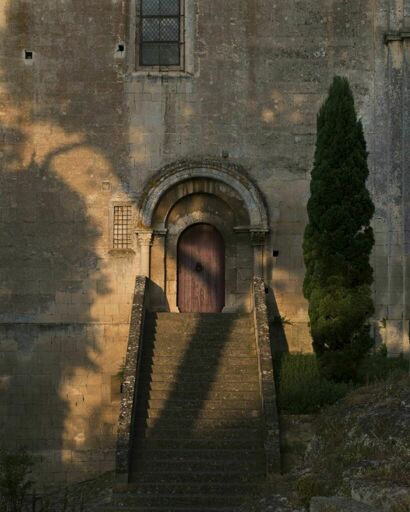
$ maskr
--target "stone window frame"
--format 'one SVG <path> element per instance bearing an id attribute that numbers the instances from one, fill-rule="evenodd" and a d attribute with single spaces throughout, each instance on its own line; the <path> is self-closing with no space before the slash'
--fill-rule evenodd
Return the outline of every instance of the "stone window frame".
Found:
<path id="1" fill-rule="evenodd" d="M 130 201 L 114 201 L 110 203 L 109 214 L 109 252 L 113 254 L 135 253 L 135 235 L 134 237 L 136 214 L 134 204 Z M 130 243 L 128 247 L 115 247 L 114 244 L 115 228 L 114 230 L 115 212 L 115 207 L 129 207 L 131 211 L 131 215 L 129 220 L 130 236 Z"/>
<path id="2" fill-rule="evenodd" d="M 136 31 L 136 45 L 139 45 L 136 55 L 136 67 L 145 70 L 154 70 L 159 72 L 178 71 L 184 70 L 185 64 L 185 24 L 184 20 L 185 14 L 185 0 L 173 0 L 179 11 L 168 15 L 164 14 L 149 14 L 138 11 L 147 0 L 140 0 L 137 2 Z M 151 43 L 149 39 L 145 40 L 142 29 L 144 22 L 155 21 L 159 22 L 160 28 L 163 22 L 170 20 L 174 22 L 177 21 L 178 29 L 178 39 L 173 40 L 172 37 L 168 40 L 161 44 L 161 28 L 156 40 Z M 170 64 L 162 64 L 159 62 L 156 64 L 151 64 L 143 63 L 144 46 L 147 47 L 154 45 L 158 48 L 158 58 L 161 62 L 161 45 L 178 47 L 178 63 Z M 161 3 L 169 0 L 155 0 Z"/>
<path id="3" fill-rule="evenodd" d="M 139 66 L 139 33 L 138 29 L 139 25 L 140 11 L 141 0 L 130 0 L 129 8 L 130 8 L 128 35 L 128 50 L 127 67 L 129 76 L 156 76 L 160 77 L 167 76 L 192 76 L 195 74 L 194 55 L 194 46 L 197 23 L 196 18 L 197 4 L 198 0 L 180 0 L 182 5 L 181 9 L 183 13 L 181 21 L 182 25 L 180 30 L 184 33 L 183 40 L 181 62 L 180 66 L 159 67 L 157 66 Z"/>

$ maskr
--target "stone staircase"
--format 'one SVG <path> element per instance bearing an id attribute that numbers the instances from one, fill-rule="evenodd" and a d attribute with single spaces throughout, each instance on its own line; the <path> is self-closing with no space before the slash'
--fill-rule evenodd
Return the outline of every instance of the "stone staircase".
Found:
<path id="1" fill-rule="evenodd" d="M 112 503 L 103 508 L 104 512 L 119 511 L 164 511 L 174 512 L 181 511 L 226 512 L 235 510 L 265 476 L 264 429 L 259 388 L 259 378 L 252 316 L 247 314 L 182 314 L 159 313 L 146 315 L 140 377 L 138 387 L 130 483 L 114 493 Z"/>

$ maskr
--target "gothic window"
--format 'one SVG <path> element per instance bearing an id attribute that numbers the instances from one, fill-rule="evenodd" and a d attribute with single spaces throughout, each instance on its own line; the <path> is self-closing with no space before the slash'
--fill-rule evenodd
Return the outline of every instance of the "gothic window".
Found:
<path id="1" fill-rule="evenodd" d="M 142 67 L 154 67 L 162 69 L 180 69 L 183 65 L 183 0 L 140 0 L 139 33 L 139 65 Z"/>
<path id="2" fill-rule="evenodd" d="M 114 206 L 113 229 L 113 249 L 126 249 L 131 248 L 131 225 L 132 213 L 131 206 Z"/>

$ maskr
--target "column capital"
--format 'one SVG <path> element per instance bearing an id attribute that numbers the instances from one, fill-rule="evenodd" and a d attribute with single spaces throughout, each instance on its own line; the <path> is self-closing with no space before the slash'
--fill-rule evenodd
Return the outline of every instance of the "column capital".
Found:
<path id="1" fill-rule="evenodd" d="M 136 232 L 137 238 L 140 245 L 141 246 L 152 246 L 153 232 L 152 230 L 140 230 Z"/>
<path id="2" fill-rule="evenodd" d="M 266 229 L 261 229 L 251 228 L 250 230 L 252 246 L 256 247 L 257 246 L 264 246 L 265 244 L 267 233 L 270 231 Z"/>

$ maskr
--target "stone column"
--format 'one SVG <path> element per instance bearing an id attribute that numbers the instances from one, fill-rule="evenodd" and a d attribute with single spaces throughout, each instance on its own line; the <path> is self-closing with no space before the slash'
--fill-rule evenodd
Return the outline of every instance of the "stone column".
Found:
<path id="1" fill-rule="evenodd" d="M 143 230 L 137 232 L 137 236 L 140 248 L 140 275 L 150 277 L 150 263 L 151 249 L 153 233 L 151 230 Z"/>
<path id="2" fill-rule="evenodd" d="M 264 254 L 265 242 L 267 231 L 266 229 L 251 229 L 251 242 L 253 247 L 254 269 L 254 277 L 264 277 Z"/>
<path id="3" fill-rule="evenodd" d="M 162 311 L 167 311 L 166 305 L 167 303 L 165 295 L 166 289 L 165 277 L 166 275 L 166 241 L 167 229 L 162 229 L 160 230 L 154 230 L 151 251 L 151 255 L 150 278 L 152 283 L 157 286 L 152 286 L 150 292 L 150 299 L 151 307 L 155 307 L 155 310 Z"/>

